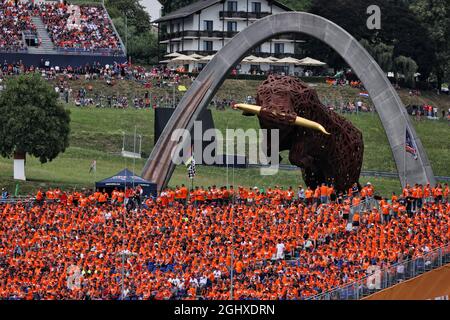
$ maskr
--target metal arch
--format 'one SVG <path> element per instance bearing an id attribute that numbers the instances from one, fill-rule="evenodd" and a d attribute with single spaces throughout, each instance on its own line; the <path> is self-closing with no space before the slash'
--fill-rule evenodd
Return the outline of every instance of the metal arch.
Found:
<path id="1" fill-rule="evenodd" d="M 208 106 L 217 91 L 228 75 L 234 65 L 238 64 L 249 51 L 260 43 L 282 34 L 289 33 L 303 33 L 314 37 L 322 41 L 331 47 L 343 57 L 360 79 L 368 91 L 383 125 L 390 144 L 402 186 L 409 183 L 435 184 L 435 177 L 423 146 L 399 97 L 382 70 L 366 50 L 361 46 L 357 40 L 341 27 L 323 17 L 303 12 L 288 12 L 272 15 L 256 21 L 238 34 L 217 53 L 198 76 L 192 85 L 183 97 L 163 131 L 158 141 L 154 147 L 143 169 L 142 176 L 147 179 L 156 183 L 160 189 L 167 185 L 174 170 L 175 166 L 171 160 L 171 153 L 177 143 L 171 140 L 171 136 L 175 129 L 182 128 L 190 130 L 201 111 Z M 417 147 L 417 161 L 405 153 L 405 134 L 407 127 Z"/>

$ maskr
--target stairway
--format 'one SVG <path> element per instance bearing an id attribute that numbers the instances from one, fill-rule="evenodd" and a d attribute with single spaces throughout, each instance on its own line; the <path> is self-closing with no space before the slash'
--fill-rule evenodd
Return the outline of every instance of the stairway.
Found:
<path id="1" fill-rule="evenodd" d="M 40 17 L 36 16 L 33 16 L 32 19 L 33 24 L 36 26 L 36 29 L 38 36 L 41 40 L 41 45 L 38 47 L 28 47 L 28 52 L 34 54 L 56 54 L 57 52 L 52 41 L 49 36 L 45 26 L 43 22 Z"/>

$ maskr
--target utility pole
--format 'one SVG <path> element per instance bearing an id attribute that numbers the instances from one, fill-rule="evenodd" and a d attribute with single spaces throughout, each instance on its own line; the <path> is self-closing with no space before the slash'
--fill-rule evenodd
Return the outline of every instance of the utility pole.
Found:
<path id="1" fill-rule="evenodd" d="M 128 56 L 128 51 L 129 53 L 128 46 L 128 33 L 127 16 L 127 12 L 125 12 L 125 44 L 127 55 Z M 127 58 L 128 61 L 128 57 Z"/>

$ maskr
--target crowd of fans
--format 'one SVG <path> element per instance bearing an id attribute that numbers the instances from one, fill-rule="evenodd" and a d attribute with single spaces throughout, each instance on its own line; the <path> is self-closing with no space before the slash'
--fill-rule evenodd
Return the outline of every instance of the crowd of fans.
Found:
<path id="1" fill-rule="evenodd" d="M 32 22 L 32 16 L 40 16 L 47 29 L 48 33 L 54 44 L 60 50 L 81 52 L 98 52 L 108 54 L 123 54 L 120 42 L 107 13 L 104 7 L 83 5 L 80 6 L 70 5 L 65 2 L 49 2 L 33 3 L 32 1 L 26 2 L 21 2 L 17 0 L 0 0 L 0 50 L 5 51 L 15 51 L 26 50 L 22 35 L 23 31 L 32 32 L 36 32 L 36 27 Z"/>
<path id="2" fill-rule="evenodd" d="M 20 60 L 14 63 L 5 62 L 0 67 L 0 88 L 4 77 L 35 72 L 40 74 L 47 80 L 57 80 L 55 89 L 66 103 L 72 102 L 78 106 L 89 106 L 119 108 L 133 107 L 139 109 L 146 108 L 175 107 L 182 96 L 178 89 L 179 85 L 189 83 L 195 80 L 192 76 L 180 74 L 169 68 L 162 66 L 153 67 L 148 69 L 141 66 L 124 63 L 103 64 L 97 63 L 76 67 L 67 66 L 67 67 L 52 66 L 50 61 L 42 60 L 38 66 L 25 66 Z M 121 80 L 135 81 L 148 90 L 137 92 L 130 96 L 118 94 L 106 95 L 101 92 L 96 92 L 90 84 L 73 91 L 71 84 L 71 80 L 98 80 L 103 81 L 109 86 L 116 86 Z M 334 99 L 327 96 L 323 100 L 324 105 L 331 110 L 342 113 L 375 112 L 374 107 L 368 102 L 364 102 L 364 92 L 363 96 L 352 101 L 344 98 Z M 423 105 L 407 105 L 408 114 L 415 116 L 419 121 L 423 117 L 429 119 L 439 119 L 438 108 L 428 104 Z M 229 98 L 216 98 L 211 101 L 211 106 L 219 110 L 224 110 L 230 108 L 236 103 L 235 99 Z M 152 88 L 166 88 L 166 94 L 154 94 Z M 447 118 L 450 122 L 450 108 L 447 112 L 442 108 L 442 118 Z M 246 103 L 255 104 L 255 97 L 249 96 L 245 98 Z M 358 87 L 360 81 L 352 81 L 350 85 Z"/>
<path id="3" fill-rule="evenodd" d="M 0 86 L 5 77 L 16 75 L 31 73 L 40 73 L 44 79 L 55 81 L 55 91 L 60 94 L 61 99 L 67 103 L 72 102 L 78 106 L 89 106 L 119 108 L 125 108 L 129 107 L 140 108 L 174 107 L 181 97 L 178 93 L 178 86 L 185 81 L 189 80 L 188 76 L 183 76 L 176 73 L 171 69 L 160 67 L 154 67 L 149 69 L 139 66 L 130 65 L 126 63 L 116 63 L 109 65 L 102 65 L 99 63 L 90 64 L 80 67 L 67 67 L 61 68 L 57 66 L 50 66 L 50 61 L 42 60 L 38 66 L 26 66 L 20 61 L 13 63 L 4 62 L 0 67 Z M 89 84 L 76 90 L 72 90 L 72 80 L 96 80 L 104 82 L 107 86 L 115 86 L 120 81 L 124 80 L 135 81 L 144 87 L 146 90 L 139 93 L 137 91 L 131 98 L 125 95 L 115 94 L 107 95 L 97 91 L 93 90 L 93 86 Z M 165 88 L 169 93 L 164 95 L 152 93 L 152 88 Z"/>
<path id="4" fill-rule="evenodd" d="M 22 31 L 29 31 L 34 32 L 36 28 L 31 19 L 32 15 L 32 4 L 21 3 L 17 1 L 5 0 L 0 0 L 0 51 L 12 51 L 14 52 L 26 50 L 26 47 L 22 38 Z"/>
<path id="5" fill-rule="evenodd" d="M 103 49 L 107 49 L 111 51 L 116 50 L 121 54 L 120 43 L 119 39 L 114 30 L 107 13 L 102 7 L 88 6 L 73 6 L 63 2 L 58 4 L 48 3 L 41 3 L 39 6 L 39 11 L 42 19 L 52 40 L 57 47 L 65 49 L 70 48 L 80 49 L 84 51 L 97 51 Z"/>
<path id="6" fill-rule="evenodd" d="M 342 100 L 339 102 L 326 102 L 325 105 L 331 110 L 336 112 L 345 113 L 371 112 L 373 112 L 374 108 L 370 105 L 368 103 L 364 103 L 362 100 L 358 99 L 355 101 L 346 101 Z"/>
<path id="7" fill-rule="evenodd" d="M 450 219 L 449 186 L 407 186 L 400 195 L 388 199 L 378 198 L 370 182 L 361 189 L 356 184 L 345 194 L 335 192 L 332 186 L 321 185 L 317 189 L 269 188 L 197 187 L 190 192 L 184 185 L 162 191 L 157 197 L 144 198 L 142 190 L 66 192 L 59 189 L 37 192 L 33 202 L 0 203 L 0 299 L 230 299 L 230 276 L 233 271 L 234 299 L 303 299 L 367 276 L 369 266 L 391 267 L 398 262 L 423 255 L 448 243 Z"/>
<path id="8" fill-rule="evenodd" d="M 441 114 L 439 114 L 439 109 L 436 107 L 429 104 L 422 104 L 420 105 L 410 105 L 406 106 L 408 114 L 415 117 L 415 119 L 419 121 L 423 119 L 424 118 L 431 120 L 439 120 L 440 118 L 445 119 L 447 118 L 448 121 L 450 121 L 450 108 L 446 111 L 443 107 L 441 110 Z"/>

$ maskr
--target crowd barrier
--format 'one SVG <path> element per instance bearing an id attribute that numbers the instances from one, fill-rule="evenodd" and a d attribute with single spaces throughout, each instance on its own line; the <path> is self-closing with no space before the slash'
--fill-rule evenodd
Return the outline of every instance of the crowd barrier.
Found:
<path id="1" fill-rule="evenodd" d="M 119 49 L 99 48 L 94 50 L 81 48 L 63 48 L 59 47 L 55 49 L 60 53 L 63 54 L 70 54 L 91 55 L 98 55 L 113 56 L 117 56 L 124 55 L 123 51 Z"/>
<path id="2" fill-rule="evenodd" d="M 446 245 L 431 251 L 416 258 L 399 262 L 390 266 L 383 268 L 376 266 L 370 266 L 368 272 L 370 274 L 359 280 L 321 294 L 315 295 L 307 300 L 358 300 L 406 280 L 413 278 L 419 275 L 450 263 L 450 242 Z"/>

